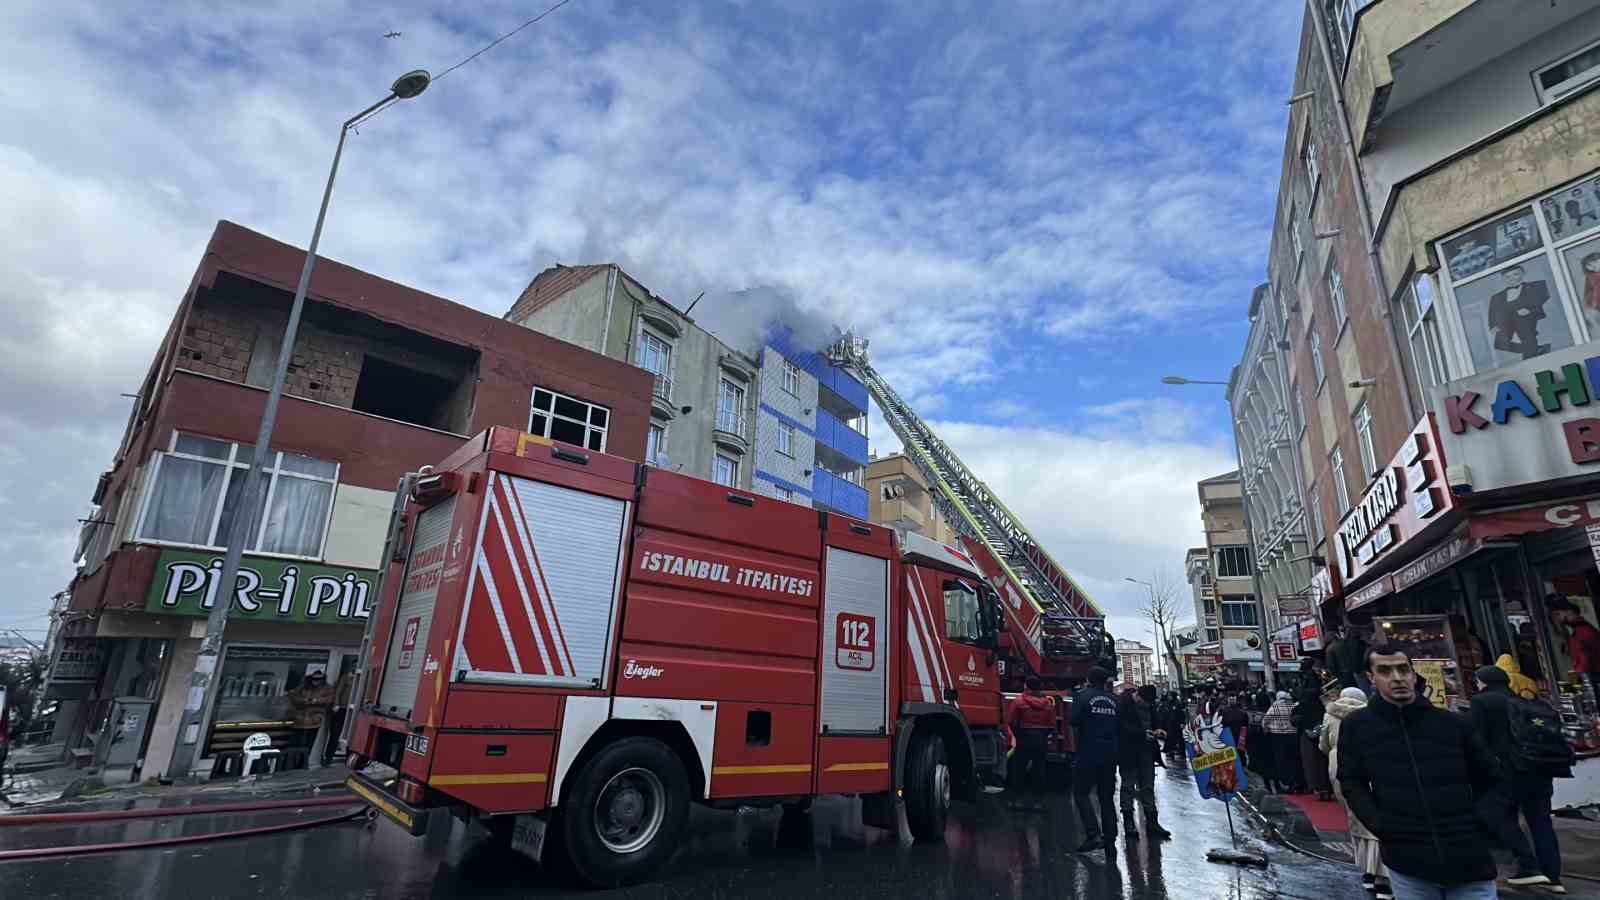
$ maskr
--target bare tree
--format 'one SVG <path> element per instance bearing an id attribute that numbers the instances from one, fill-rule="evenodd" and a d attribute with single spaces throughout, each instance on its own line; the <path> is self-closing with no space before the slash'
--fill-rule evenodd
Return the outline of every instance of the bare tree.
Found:
<path id="1" fill-rule="evenodd" d="M 1137 581 L 1148 588 L 1149 600 L 1140 612 L 1151 621 L 1160 645 L 1158 655 L 1167 661 L 1181 690 L 1183 686 L 1182 666 L 1171 640 L 1171 633 L 1186 618 L 1189 611 L 1188 605 L 1180 601 L 1179 582 L 1166 571 L 1154 570 L 1149 581 Z"/>

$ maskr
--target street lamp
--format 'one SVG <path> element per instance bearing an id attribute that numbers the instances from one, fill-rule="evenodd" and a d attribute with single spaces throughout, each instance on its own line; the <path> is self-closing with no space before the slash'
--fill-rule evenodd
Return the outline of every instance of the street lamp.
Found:
<path id="1" fill-rule="evenodd" d="M 198 749 L 201 720 L 211 698 L 211 690 L 222 647 L 227 618 L 233 602 L 243 550 L 259 522 L 255 505 L 263 463 L 268 453 L 306 295 L 341 155 L 348 133 L 357 124 L 395 102 L 420 96 L 432 80 L 428 72 L 420 69 L 407 72 L 393 82 L 389 94 L 343 123 L 312 235 L 280 345 L 274 376 L 263 410 L 254 451 L 238 498 L 245 506 L 242 515 L 235 515 L 228 533 L 217 598 L 207 616 L 206 629 L 195 664 L 183 714 L 166 775 L 169 780 L 188 776 Z"/>
<path id="2" fill-rule="evenodd" d="M 1242 445 L 1236 423 L 1233 430 L 1235 441 L 1236 464 L 1241 480 L 1241 502 L 1247 541 L 1250 551 L 1250 561 L 1252 589 L 1257 609 L 1257 629 L 1260 641 L 1263 666 L 1263 681 L 1268 691 L 1275 691 L 1275 679 L 1272 667 L 1271 642 L 1266 629 L 1265 609 L 1260 588 L 1259 568 L 1255 558 L 1255 544 L 1247 490 L 1244 486 L 1244 476 L 1245 468 L 1242 456 Z M 1190 379 L 1180 376 L 1168 375 L 1162 377 L 1161 383 L 1171 385 L 1185 385 L 1198 384 L 1227 386 L 1231 382 L 1223 381 Z"/>

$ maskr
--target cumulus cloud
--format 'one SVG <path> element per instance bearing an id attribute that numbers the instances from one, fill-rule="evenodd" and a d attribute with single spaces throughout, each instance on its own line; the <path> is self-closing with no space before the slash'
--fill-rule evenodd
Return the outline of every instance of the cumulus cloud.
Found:
<path id="1" fill-rule="evenodd" d="M 534 273 L 551 264 L 614 261 L 676 304 L 767 288 L 807 313 L 870 337 L 880 367 L 927 415 L 964 410 L 959 401 L 1011 377 L 1007 362 L 1025 337 L 1065 353 L 1239 313 L 1266 246 L 1271 190 L 1240 190 L 1240 184 L 1275 185 L 1297 12 L 1271 0 L 1209 5 L 1081 2 L 1065 17 L 1054 2 L 1019 0 L 1003 12 L 956 7 L 931 17 L 920 3 L 627 4 L 598 1 L 572 5 L 362 127 L 346 149 L 322 250 L 331 257 L 499 315 Z M 0 43 L 13 75 L 0 85 L 0 298 L 10 326 L 0 336 L 0 462 L 0 515 L 0 548 L 17 568 L 0 621 L 35 620 L 69 576 L 75 534 L 98 472 L 110 462 L 134 391 L 220 217 L 300 245 L 306 241 L 340 121 L 377 99 L 397 74 L 420 65 L 439 71 L 527 16 L 522 3 L 393 6 L 379 23 L 364 6 L 319 4 L 84 4 L 13 2 Z M 1203 474 L 1204 445 L 1003 429 L 969 434 L 980 471 L 1007 484 L 1007 502 L 1037 489 L 1011 442 L 1046 461 L 1103 452 L 1108 484 L 1117 453 L 1133 453 L 1164 478 Z M 1049 533 L 1073 556 L 1088 528 L 1070 515 Z M 1122 482 L 1139 515 L 1165 509 L 1148 489 Z"/>

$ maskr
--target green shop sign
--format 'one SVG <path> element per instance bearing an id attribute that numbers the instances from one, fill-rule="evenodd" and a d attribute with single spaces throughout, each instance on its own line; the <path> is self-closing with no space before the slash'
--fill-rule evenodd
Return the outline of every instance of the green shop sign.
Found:
<path id="1" fill-rule="evenodd" d="M 340 624 L 361 623 L 367 618 L 375 598 L 376 570 L 335 567 L 247 555 L 240 565 L 230 618 L 309 623 Z M 217 602 L 223 557 L 207 553 L 164 549 L 146 597 L 145 611 L 190 616 L 206 616 Z"/>

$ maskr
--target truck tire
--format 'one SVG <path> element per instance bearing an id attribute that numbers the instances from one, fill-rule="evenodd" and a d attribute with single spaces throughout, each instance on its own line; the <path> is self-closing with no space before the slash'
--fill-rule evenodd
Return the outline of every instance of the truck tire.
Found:
<path id="1" fill-rule="evenodd" d="M 943 839 L 947 815 L 951 802 L 951 782 L 943 739 L 936 733 L 924 733 L 914 736 L 908 756 L 905 785 L 907 821 L 913 837 L 920 842 L 937 842 Z"/>
<path id="2" fill-rule="evenodd" d="M 589 760 L 574 779 L 560 816 L 567 852 L 578 877 L 592 886 L 613 887 L 643 880 L 673 855 L 684 829 L 689 807 L 689 781 L 679 757 L 661 741 L 645 737 L 630 737 L 605 747 Z"/>

